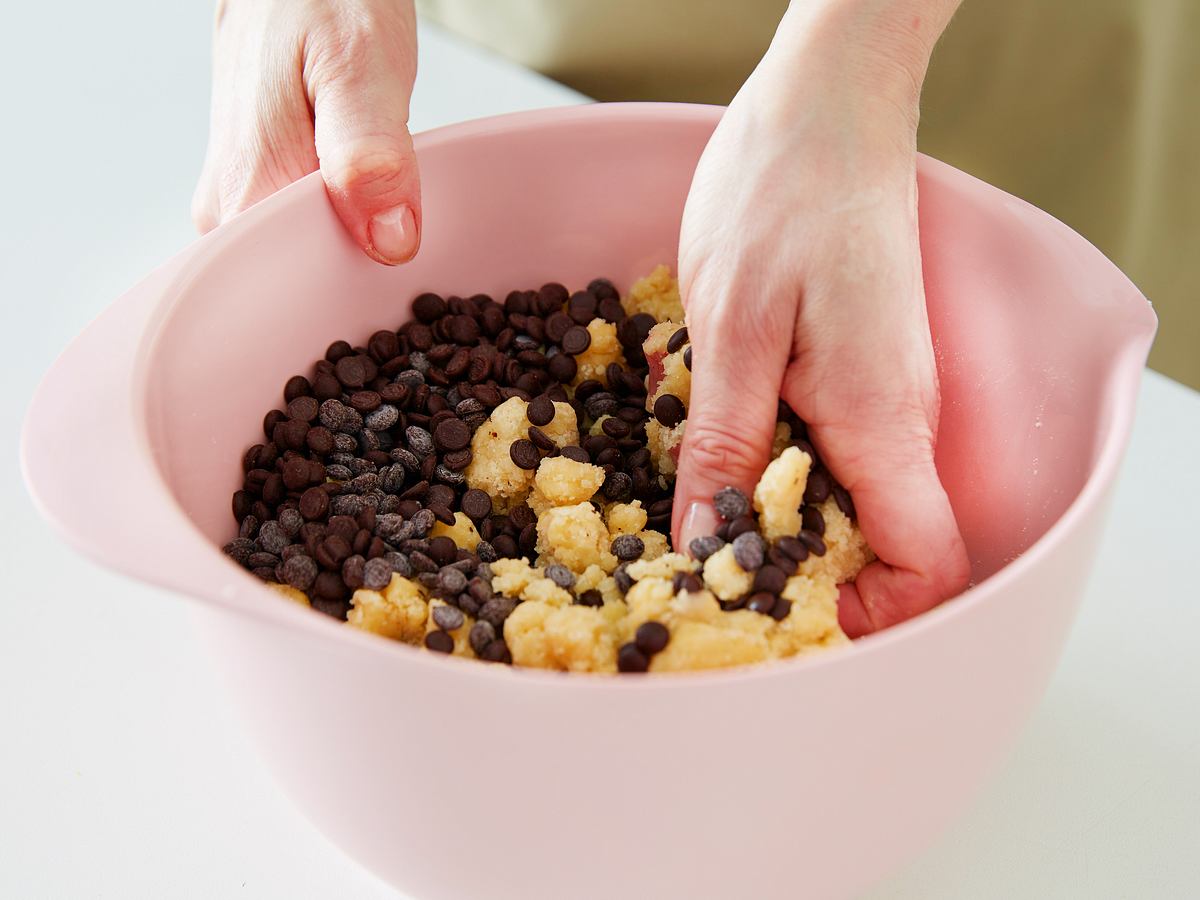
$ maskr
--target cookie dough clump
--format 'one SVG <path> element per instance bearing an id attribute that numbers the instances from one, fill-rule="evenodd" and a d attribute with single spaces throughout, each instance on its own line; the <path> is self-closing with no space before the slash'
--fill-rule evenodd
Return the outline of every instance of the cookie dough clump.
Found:
<path id="1" fill-rule="evenodd" d="M 310 372 L 286 382 L 283 407 L 266 414 L 264 443 L 251 446 L 243 460 L 244 484 L 232 501 L 240 533 L 224 547 L 228 555 L 287 598 L 384 638 L 477 661 L 584 673 L 663 673 L 760 663 L 836 647 L 848 641 L 838 624 L 838 584 L 851 580 L 874 557 L 857 527 L 852 499 L 822 464 L 801 421 L 781 403 L 769 463 L 750 496 L 730 486 L 713 498 L 722 522 L 715 532 L 678 549 L 670 545 L 674 477 L 691 401 L 691 346 L 676 281 L 662 265 L 622 295 L 602 278 L 573 293 L 557 282 L 497 299 L 423 294 L 413 300 L 413 320 L 370 336 L 362 347 L 336 340 Z"/>
<path id="2" fill-rule="evenodd" d="M 685 319 L 677 281 L 671 276 L 669 268 L 665 265 L 659 265 L 648 275 L 634 282 L 628 294 L 623 300 L 623 304 L 628 314 L 647 313 L 659 322 L 668 321 L 681 322 Z"/>
<path id="3" fill-rule="evenodd" d="M 495 511 L 507 511 L 523 502 L 531 490 L 534 479 L 534 470 L 520 465 L 513 458 L 512 445 L 519 440 L 526 439 L 532 424 L 526 414 L 529 405 L 519 397 L 513 397 L 500 404 L 475 432 L 471 440 L 472 457 L 464 473 L 468 485 L 490 495 Z M 541 429 L 553 444 L 559 448 L 579 442 L 575 411 L 567 402 L 553 402 L 554 418 Z"/>

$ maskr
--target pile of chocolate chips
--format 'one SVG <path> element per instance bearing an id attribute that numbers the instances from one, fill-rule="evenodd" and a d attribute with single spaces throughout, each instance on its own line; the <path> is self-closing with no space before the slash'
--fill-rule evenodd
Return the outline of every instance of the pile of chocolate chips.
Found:
<path id="1" fill-rule="evenodd" d="M 543 457 L 559 454 L 605 468 L 602 495 L 610 501 L 641 500 L 653 529 L 670 531 L 672 486 L 653 472 L 645 437 L 647 364 L 641 346 L 656 321 L 647 314 L 627 315 L 611 282 L 598 278 L 573 295 L 559 283 L 509 293 L 502 304 L 483 294 L 464 298 L 425 293 L 413 300 L 413 319 L 394 330 L 377 330 L 362 347 L 336 340 L 307 375 L 294 375 L 284 385 L 284 408 L 268 411 L 263 424 L 265 441 L 249 448 L 243 457 L 244 482 L 231 501 L 240 534 L 224 548 L 231 557 L 263 579 L 287 584 L 305 593 L 315 608 L 344 620 L 354 589 L 386 587 L 393 573 L 416 578 L 458 610 L 479 618 L 470 637 L 478 655 L 503 661 L 508 655 L 499 634 L 514 601 L 492 595 L 487 563 L 502 557 L 532 556 L 536 539 L 535 513 L 525 503 L 505 514 L 494 514 L 488 494 L 467 487 L 463 472 L 472 459 L 471 437 L 496 406 L 516 395 L 529 403 L 530 433 L 510 449 L 515 464 L 533 470 Z M 607 387 L 596 379 L 581 382 L 570 399 L 564 387 L 577 376 L 577 357 L 591 345 L 586 325 L 598 317 L 616 325 L 627 365 L 611 364 L 606 371 Z M 601 433 L 559 450 L 541 429 L 555 414 L 553 400 L 572 404 L 582 435 L 604 416 Z M 457 510 L 470 517 L 483 539 L 473 553 L 458 547 L 448 537 L 429 538 L 436 520 L 452 525 Z M 426 639 L 431 649 L 449 651 L 449 621 Z"/>

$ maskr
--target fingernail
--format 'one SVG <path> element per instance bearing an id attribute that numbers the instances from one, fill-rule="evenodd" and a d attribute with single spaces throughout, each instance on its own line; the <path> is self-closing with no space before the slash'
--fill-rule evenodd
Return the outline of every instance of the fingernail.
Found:
<path id="1" fill-rule="evenodd" d="M 414 213 L 411 207 L 405 203 L 372 217 L 369 226 L 369 236 L 375 255 L 383 261 L 392 264 L 407 262 L 414 256 L 418 246 L 418 236 Z"/>
<path id="2" fill-rule="evenodd" d="M 719 518 L 711 504 L 699 501 L 690 504 L 685 512 L 680 528 L 680 545 L 678 549 L 682 552 L 690 552 L 689 545 L 694 538 L 714 534 L 719 526 Z"/>

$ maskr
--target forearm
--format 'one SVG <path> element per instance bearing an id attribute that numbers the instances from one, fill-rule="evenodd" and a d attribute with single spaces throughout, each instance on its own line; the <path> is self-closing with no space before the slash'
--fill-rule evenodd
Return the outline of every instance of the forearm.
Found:
<path id="1" fill-rule="evenodd" d="M 831 96 L 835 102 L 859 104 L 880 112 L 888 106 L 896 110 L 915 133 L 920 90 L 933 48 L 962 0 L 793 0 L 754 78 L 769 82 L 770 91 L 786 106 L 796 97 L 811 105 L 815 87 Z"/>

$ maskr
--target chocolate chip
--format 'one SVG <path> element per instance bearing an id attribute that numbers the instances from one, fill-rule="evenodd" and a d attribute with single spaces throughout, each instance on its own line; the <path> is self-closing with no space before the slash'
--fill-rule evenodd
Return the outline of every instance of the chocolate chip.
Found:
<path id="1" fill-rule="evenodd" d="M 647 621 L 638 627 L 635 636 L 635 643 L 637 648 L 648 657 L 658 653 L 666 647 L 670 638 L 670 633 L 666 626 L 656 621 Z"/>
<path id="2" fill-rule="evenodd" d="M 486 647 L 496 638 L 496 630 L 490 622 L 480 620 L 473 623 L 468 636 L 468 640 L 472 649 L 477 655 L 481 655 Z"/>
<path id="3" fill-rule="evenodd" d="M 655 400 L 653 413 L 657 421 L 665 427 L 673 428 L 685 419 L 686 411 L 683 403 L 677 396 L 670 394 L 663 394 Z"/>
<path id="4" fill-rule="evenodd" d="M 559 343 L 565 334 L 573 325 L 572 319 L 565 313 L 561 311 L 556 311 L 546 318 L 545 329 L 546 339 L 554 343 Z"/>
<path id="5" fill-rule="evenodd" d="M 278 554 L 290 543 L 290 539 L 277 521 L 272 520 L 263 523 L 258 533 L 258 541 L 263 550 L 269 553 Z"/>
<path id="6" fill-rule="evenodd" d="M 594 589 L 589 589 L 578 596 L 575 602 L 579 605 L 594 607 L 599 607 L 603 605 L 603 598 L 600 592 Z"/>
<path id="7" fill-rule="evenodd" d="M 751 503 L 745 493 L 735 487 L 730 486 L 722 489 L 715 494 L 713 500 L 715 512 L 728 522 L 749 513 Z"/>
<path id="8" fill-rule="evenodd" d="M 544 574 L 548 578 L 558 586 L 566 590 L 570 590 L 574 587 L 576 579 L 574 574 L 570 570 L 564 566 L 559 564 L 552 564 L 546 567 Z"/>
<path id="9" fill-rule="evenodd" d="M 773 593 L 767 592 L 760 592 L 754 594 L 746 601 L 745 608 L 751 611 L 762 614 L 767 615 L 772 611 L 778 600 L 777 596 Z"/>
<path id="10" fill-rule="evenodd" d="M 406 428 L 405 437 L 409 450 L 418 457 L 422 459 L 436 452 L 432 435 L 427 430 L 415 425 Z"/>
<path id="11" fill-rule="evenodd" d="M 698 561 L 702 562 L 722 548 L 725 543 L 722 539 L 714 535 L 707 535 L 694 538 L 690 543 L 688 548 L 691 555 Z"/>
<path id="12" fill-rule="evenodd" d="M 365 565 L 366 561 L 362 555 L 356 554 L 347 558 L 343 563 L 341 572 L 343 581 L 352 592 L 364 586 Z"/>
<path id="13" fill-rule="evenodd" d="M 527 417 L 532 424 L 539 427 L 548 425 L 555 418 L 556 410 L 553 402 L 549 397 L 542 395 L 530 402 L 527 409 Z"/>
<path id="14" fill-rule="evenodd" d="M 435 630 L 430 632 L 425 636 L 424 643 L 425 647 L 430 650 L 439 653 L 448 654 L 452 653 L 455 645 L 454 638 L 444 630 Z"/>
<path id="15" fill-rule="evenodd" d="M 463 513 L 473 520 L 477 522 L 491 515 L 492 509 L 492 501 L 489 495 L 484 491 L 472 488 L 464 493 L 460 502 L 460 507 Z"/>
<path id="16" fill-rule="evenodd" d="M 826 527 L 823 515 L 818 507 L 812 506 L 805 506 L 802 511 L 802 528 L 813 532 L 819 536 L 823 536 Z"/>
<path id="17" fill-rule="evenodd" d="M 776 546 L 768 547 L 767 558 L 770 564 L 780 569 L 785 575 L 789 577 L 797 572 L 798 565 L 797 561 L 793 559 Z"/>
<path id="18" fill-rule="evenodd" d="M 681 349 L 688 341 L 688 331 L 686 327 L 681 327 L 671 334 L 667 342 L 666 347 L 667 353 L 674 353 Z"/>
<path id="19" fill-rule="evenodd" d="M 490 599 L 481 607 L 479 614 L 479 619 L 487 622 L 497 629 L 501 629 L 504 622 L 516 606 L 516 602 L 511 598 L 503 596 L 498 596 Z"/>
<path id="20" fill-rule="evenodd" d="M 319 402 L 313 397 L 305 395 L 297 397 L 287 404 L 287 414 L 289 418 L 311 423 L 316 420 L 319 410 Z"/>
<path id="21" fill-rule="evenodd" d="M 618 588 L 625 594 L 635 583 L 633 577 L 628 574 L 627 568 L 627 564 L 623 563 L 616 567 L 613 573 L 614 580 Z"/>
<path id="22" fill-rule="evenodd" d="M 353 392 L 349 398 L 349 405 L 357 411 L 363 414 L 369 413 L 380 407 L 382 400 L 381 396 L 378 392 L 365 390 Z"/>
<path id="23" fill-rule="evenodd" d="M 365 427 L 375 432 L 388 430 L 399 421 L 400 415 L 396 407 L 385 403 L 366 416 L 363 421 Z"/>
<path id="24" fill-rule="evenodd" d="M 300 498 L 299 505 L 299 511 L 305 520 L 312 521 L 322 519 L 327 515 L 329 508 L 329 495 L 319 487 L 311 487 L 304 491 Z"/>
<path id="25" fill-rule="evenodd" d="M 613 539 L 610 550 L 620 561 L 632 561 L 640 558 L 645 549 L 644 541 L 635 535 L 623 534 Z"/>
<path id="26" fill-rule="evenodd" d="M 650 331 L 657 322 L 652 315 L 644 313 L 638 313 L 627 318 L 623 319 L 617 327 L 618 340 L 627 351 L 635 349 L 640 350 Z"/>
<path id="27" fill-rule="evenodd" d="M 453 451 L 445 454 L 442 458 L 442 464 L 448 469 L 453 472 L 463 472 L 473 459 L 473 452 L 469 447 L 458 451 Z"/>
<path id="28" fill-rule="evenodd" d="M 281 574 L 283 582 L 299 590 L 307 592 L 311 588 L 319 573 L 318 564 L 307 555 L 299 554 L 292 556 L 283 562 L 281 568 Z"/>
<path id="29" fill-rule="evenodd" d="M 786 536 L 779 539 L 776 543 L 776 548 L 796 562 L 801 563 L 808 559 L 809 554 L 809 550 L 803 541 L 795 537 Z"/>
<path id="30" fill-rule="evenodd" d="M 365 384 L 367 371 L 362 358 L 356 355 L 346 355 L 337 360 L 335 368 L 335 375 L 342 384 L 349 388 L 360 388 Z"/>
<path id="31" fill-rule="evenodd" d="M 692 369 L 692 347 L 689 345 L 685 350 L 683 356 L 683 362 L 686 369 L 690 372 Z"/>
<path id="32" fill-rule="evenodd" d="M 646 656 L 635 643 L 631 642 L 620 647 L 617 658 L 618 671 L 624 673 L 642 673 L 648 671 L 649 661 Z"/>
<path id="33" fill-rule="evenodd" d="M 756 528 L 755 520 L 749 515 L 742 515 L 729 522 L 726 534 L 726 539 L 731 542 L 741 534 L 751 532 L 755 532 Z"/>
<path id="34" fill-rule="evenodd" d="M 511 444 L 509 454 L 512 461 L 519 468 L 525 470 L 533 470 L 537 468 L 540 462 L 540 454 L 532 441 L 525 439 L 519 439 Z"/>
<path id="35" fill-rule="evenodd" d="M 285 402 L 289 403 L 297 397 L 310 395 L 312 392 L 312 387 L 308 379 L 301 375 L 295 375 L 288 379 L 284 388 L 284 394 Z"/>
<path id="36" fill-rule="evenodd" d="M 675 573 L 672 580 L 672 586 L 675 593 L 687 592 L 690 593 L 696 593 L 704 590 L 704 584 L 700 577 L 693 573 L 684 571 L 680 571 Z"/>
<path id="37" fill-rule="evenodd" d="M 766 591 L 777 595 L 784 589 L 787 579 L 786 574 L 779 568 L 771 564 L 764 564 L 755 574 L 752 590 L 757 591 Z"/>
<path id="38" fill-rule="evenodd" d="M 608 501 L 619 502 L 625 502 L 630 499 L 633 487 L 633 479 L 626 472 L 614 471 L 607 475 L 602 486 L 602 492 Z"/>
<path id="39" fill-rule="evenodd" d="M 581 354 L 589 348 L 591 343 L 591 334 L 584 326 L 574 325 L 562 336 L 561 344 L 563 351 L 574 356 Z"/>
<path id="40" fill-rule="evenodd" d="M 615 439 L 619 439 L 627 437 L 631 430 L 629 424 L 619 418 L 609 417 L 602 422 L 601 428 L 603 433 Z"/>
<path id="41" fill-rule="evenodd" d="M 820 504 L 829 497 L 832 486 L 832 482 L 829 476 L 823 469 L 813 469 L 809 474 L 803 497 L 804 503 L 812 505 Z"/>
<path id="42" fill-rule="evenodd" d="M 802 529 L 798 537 L 812 554 L 819 557 L 825 555 L 826 551 L 826 546 L 822 537 L 810 530 Z"/>
<path id="43" fill-rule="evenodd" d="M 443 597 L 454 597 L 466 589 L 468 579 L 461 571 L 451 566 L 446 566 L 439 571 L 437 579 L 437 590 Z"/>
<path id="44" fill-rule="evenodd" d="M 454 606 L 448 605 L 440 605 L 433 608 L 432 616 L 434 623 L 440 628 L 448 632 L 453 631 L 461 627 L 465 622 L 463 612 Z"/>
<path id="45" fill-rule="evenodd" d="M 457 554 L 457 548 L 452 539 L 443 535 L 429 539 L 428 544 L 428 555 L 440 566 L 446 566 L 455 561 Z M 457 587 L 451 590 L 456 593 L 463 588 Z"/>
<path id="46" fill-rule="evenodd" d="M 776 602 L 770 612 L 771 617 L 777 621 L 781 621 L 787 617 L 791 610 L 792 606 L 792 601 L 781 596 Z"/>
<path id="47" fill-rule="evenodd" d="M 548 453 L 558 449 L 552 438 L 536 426 L 531 426 L 527 432 L 529 440 L 542 452 Z"/>
<path id="48" fill-rule="evenodd" d="M 366 562 L 363 572 L 363 586 L 372 590 L 380 591 L 387 587 L 390 582 L 393 572 L 393 565 L 387 560 L 386 555 L 370 559 Z"/>
<path id="49" fill-rule="evenodd" d="M 591 463 L 591 458 L 587 451 L 576 445 L 568 445 L 560 450 L 562 456 L 577 462 L 584 463 Z"/>
<path id="50" fill-rule="evenodd" d="M 515 538 L 507 534 L 500 534 L 491 541 L 494 550 L 498 558 L 516 558 L 518 555 L 518 547 Z"/>
<path id="51" fill-rule="evenodd" d="M 512 660 L 511 653 L 505 642 L 502 638 L 497 638 L 490 643 L 479 656 L 485 661 L 507 664 L 511 664 Z"/>
<path id="52" fill-rule="evenodd" d="M 754 571 L 763 565 L 765 550 L 763 539 L 757 532 L 749 531 L 737 535 L 732 542 L 734 559 L 742 569 L 748 572 Z"/>
<path id="53" fill-rule="evenodd" d="M 432 323 L 446 314 L 448 308 L 444 299 L 437 294 L 428 292 L 420 295 L 414 299 L 412 306 L 413 315 L 419 321 L 427 325 Z"/>
<path id="54" fill-rule="evenodd" d="M 626 318 L 626 313 L 617 296 L 601 297 L 597 309 L 597 313 L 598 317 L 611 324 L 618 324 Z"/>
<path id="55" fill-rule="evenodd" d="M 444 450 L 453 451 L 462 450 L 470 444 L 472 435 L 471 428 L 459 418 L 446 418 L 436 426 L 433 436 L 435 444 Z"/>
<path id="56" fill-rule="evenodd" d="M 839 510 L 848 518 L 853 521 L 856 519 L 856 511 L 851 496 L 847 490 L 839 484 L 834 483 L 832 493 Z"/>

